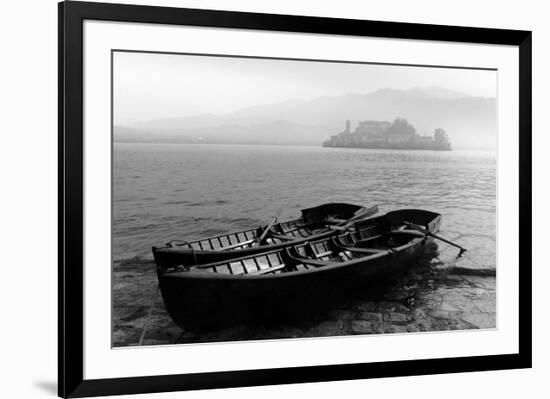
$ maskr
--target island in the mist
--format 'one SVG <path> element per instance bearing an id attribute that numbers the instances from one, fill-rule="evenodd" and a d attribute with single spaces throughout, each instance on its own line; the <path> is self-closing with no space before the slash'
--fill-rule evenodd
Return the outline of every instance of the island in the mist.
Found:
<path id="1" fill-rule="evenodd" d="M 355 130 L 352 133 L 349 119 L 347 120 L 345 130 L 335 135 L 331 136 L 329 140 L 323 142 L 323 147 L 340 147 L 361 148 L 384 149 L 401 149 L 424 150 L 451 151 L 451 144 L 448 136 L 444 130 L 440 128 L 435 129 L 433 136 L 423 135 L 419 135 L 413 125 L 409 124 L 407 120 L 402 118 L 397 118 L 393 122 L 368 120 L 359 122 Z"/>
<path id="2" fill-rule="evenodd" d="M 420 134 L 428 134 L 441 127 L 451 135 L 453 149 L 494 149 L 496 145 L 496 98 L 478 97 L 437 87 L 418 87 L 406 90 L 382 89 L 366 94 L 348 94 L 339 96 L 319 97 L 306 100 L 291 100 L 278 103 L 251 106 L 226 114 L 208 114 L 160 119 L 124 124 L 115 121 L 114 132 L 114 141 L 124 143 L 181 143 L 226 144 L 295 145 L 319 146 L 332 135 L 342 130 L 341 126 L 346 119 L 354 121 L 392 121 L 397 117 L 406 118 Z"/>

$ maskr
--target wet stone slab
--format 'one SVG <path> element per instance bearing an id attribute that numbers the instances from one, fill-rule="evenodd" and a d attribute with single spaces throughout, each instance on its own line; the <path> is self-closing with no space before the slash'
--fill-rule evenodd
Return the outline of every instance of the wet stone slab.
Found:
<path id="1" fill-rule="evenodd" d="M 352 320 L 351 325 L 351 333 L 356 334 L 370 334 L 377 330 L 375 325 L 376 323 L 371 321 L 361 320 Z"/>
<path id="2" fill-rule="evenodd" d="M 330 336 L 379 334 L 396 334 L 435 331 L 496 328 L 496 296 L 494 271 L 459 268 L 440 268 L 431 264 L 415 268 L 399 278 L 378 293 L 358 293 L 321 314 L 316 313 L 310 320 L 305 318 L 293 324 L 235 326 L 199 335 L 183 331 L 171 320 L 157 291 L 155 267 L 152 261 L 138 258 L 115 264 L 113 276 L 113 332 L 112 337 L 114 346 L 128 346 L 139 345 L 145 328 L 142 345 L 150 345 L 248 340 L 315 337 Z"/>
<path id="3" fill-rule="evenodd" d="M 357 312 L 355 318 L 355 319 L 369 321 L 373 322 L 382 323 L 383 321 L 383 315 L 382 313 L 368 312 Z"/>

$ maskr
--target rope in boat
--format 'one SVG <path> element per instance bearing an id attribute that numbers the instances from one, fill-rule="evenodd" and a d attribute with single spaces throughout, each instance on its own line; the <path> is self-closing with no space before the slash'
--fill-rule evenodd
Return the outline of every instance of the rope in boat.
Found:
<path id="1" fill-rule="evenodd" d="M 141 346 L 142 344 L 148 328 L 149 326 L 150 318 L 152 314 L 153 309 L 160 289 L 159 285 L 157 285 L 156 291 L 149 309 L 148 313 L 139 341 L 138 345 Z"/>

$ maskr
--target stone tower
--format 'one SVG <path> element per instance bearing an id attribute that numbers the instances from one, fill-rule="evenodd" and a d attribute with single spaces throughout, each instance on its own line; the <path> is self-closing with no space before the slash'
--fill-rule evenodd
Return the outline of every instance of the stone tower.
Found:
<path id="1" fill-rule="evenodd" d="M 351 133 L 350 122 L 350 120 L 346 120 L 346 124 L 345 133 L 349 133 L 347 134 Z"/>

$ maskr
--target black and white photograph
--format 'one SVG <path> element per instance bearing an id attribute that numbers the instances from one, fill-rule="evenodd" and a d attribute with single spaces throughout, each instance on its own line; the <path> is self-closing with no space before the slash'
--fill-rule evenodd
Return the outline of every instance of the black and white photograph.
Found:
<path id="1" fill-rule="evenodd" d="M 113 50 L 111 54 L 112 116 L 112 347 L 192 344 L 214 342 L 294 339 L 377 334 L 418 334 L 497 328 L 496 274 L 497 71 L 493 69 L 426 65 L 407 65 L 329 60 L 267 58 L 205 54 Z"/>
<path id="2" fill-rule="evenodd" d="M 394 398 L 412 399 L 537 398 L 547 391 L 550 368 L 550 318 L 545 316 L 550 302 L 547 231 L 550 218 L 548 106 L 550 26 L 543 2 L 396 0 L 381 2 L 294 0 L 264 1 L 240 0 L 31 0 L 4 3 L 2 85 L 4 102 L 2 146 L 3 200 L 2 358 L 5 371 L 1 398 L 78 398 L 93 397 L 169 399 Z"/>

